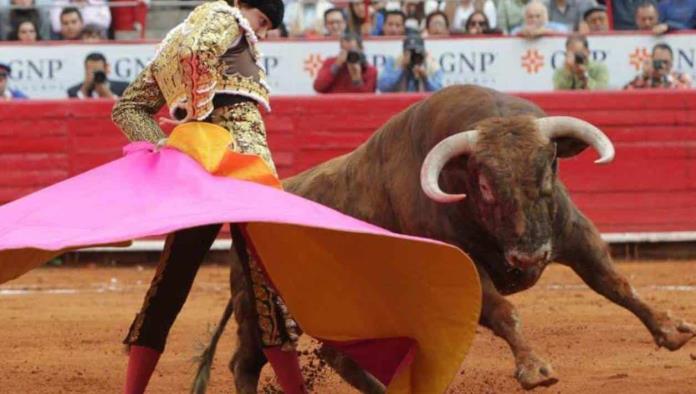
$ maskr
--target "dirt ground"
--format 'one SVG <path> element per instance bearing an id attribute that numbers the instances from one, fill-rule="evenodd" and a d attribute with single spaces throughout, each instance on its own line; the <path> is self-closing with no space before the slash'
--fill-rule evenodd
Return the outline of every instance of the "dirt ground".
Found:
<path id="1" fill-rule="evenodd" d="M 154 269 L 136 266 L 117 268 L 87 266 L 79 268 L 41 268 L 0 287 L 0 393 L 116 393 L 121 391 L 127 359 L 120 343 L 141 302 Z M 560 380 L 555 386 L 534 391 L 560 393 L 696 393 L 696 339 L 676 353 L 657 349 L 647 331 L 633 315 L 592 292 L 567 268 L 552 265 L 535 288 L 509 298 L 519 309 L 525 332 L 539 355 L 552 362 Z M 149 387 L 149 393 L 188 393 L 194 370 L 192 359 L 211 326 L 217 321 L 227 300 L 227 267 L 205 265 L 199 274 L 190 297 L 170 335 L 168 345 Z M 696 261 L 684 262 L 631 262 L 618 265 L 646 301 L 692 322 L 696 322 Z M 513 377 L 514 363 L 506 344 L 484 329 L 480 329 L 473 346 L 450 389 L 450 393 L 522 393 Z M 234 342 L 234 324 L 230 324 L 218 350 L 209 393 L 234 393 L 231 375 L 227 369 Z M 313 391 L 319 393 L 349 393 L 354 392 L 328 371 Z M 263 370 L 262 385 L 269 387 L 273 374 L 267 367 Z"/>

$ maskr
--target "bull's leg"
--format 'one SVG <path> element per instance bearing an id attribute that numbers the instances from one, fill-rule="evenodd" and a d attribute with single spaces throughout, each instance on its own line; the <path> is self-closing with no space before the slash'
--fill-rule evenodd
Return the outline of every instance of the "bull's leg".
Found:
<path id="1" fill-rule="evenodd" d="M 358 364 L 338 351 L 328 346 L 323 345 L 319 350 L 319 356 L 348 383 L 362 393 L 369 394 L 380 394 L 385 392 L 385 387 L 374 377 L 358 366 Z"/>
<path id="2" fill-rule="evenodd" d="M 524 389 L 530 389 L 540 386 L 550 386 L 559 382 L 550 364 L 535 354 L 521 331 L 520 320 L 515 307 L 498 292 L 485 270 L 479 268 L 483 294 L 480 324 L 492 330 L 494 334 L 505 340 L 512 350 L 516 364 L 516 372 L 515 377 Z"/>
<path id="3" fill-rule="evenodd" d="M 238 326 L 237 331 L 237 347 L 228 367 L 233 374 L 237 393 L 244 394 L 257 393 L 258 383 L 261 371 L 267 360 L 263 352 L 258 327 L 257 315 L 252 303 L 253 297 L 251 287 L 246 275 L 242 260 L 249 260 L 242 236 L 236 226 L 231 226 L 232 234 L 235 240 L 235 247 L 237 254 L 232 256 L 230 279 L 231 290 L 234 303 L 234 315 Z"/>
<path id="4" fill-rule="evenodd" d="M 671 317 L 668 313 L 656 310 L 644 302 L 639 296 L 623 275 L 616 271 L 607 246 L 600 237 L 598 232 L 590 222 L 578 213 L 575 220 L 568 227 L 570 231 L 563 232 L 567 235 L 558 242 L 557 260 L 569 265 L 583 280 L 592 289 L 617 304 L 631 311 L 641 320 L 651 333 L 657 345 L 673 351 L 678 349 L 696 335 L 696 326 L 686 323 L 681 320 Z"/>
<path id="5" fill-rule="evenodd" d="M 267 361 L 265 356 L 262 351 L 255 314 L 251 311 L 252 306 L 245 294 L 235 296 L 235 303 L 234 307 L 236 320 L 238 325 L 237 334 L 238 340 L 236 349 L 229 365 L 230 370 L 233 374 L 237 393 L 243 394 L 256 393 L 261 370 Z"/>

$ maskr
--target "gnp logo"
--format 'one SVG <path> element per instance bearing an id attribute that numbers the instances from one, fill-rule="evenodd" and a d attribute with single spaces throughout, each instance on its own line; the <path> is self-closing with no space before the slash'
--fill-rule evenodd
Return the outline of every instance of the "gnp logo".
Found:
<path id="1" fill-rule="evenodd" d="M 647 48 L 643 47 L 639 47 L 629 54 L 629 64 L 634 67 L 637 71 L 640 70 L 643 64 L 646 60 L 650 59 L 651 56 Z"/>
<path id="2" fill-rule="evenodd" d="M 544 64 L 544 56 L 536 49 L 529 49 L 521 56 L 521 66 L 525 69 L 528 74 L 535 74 L 539 72 L 543 68 Z"/>
<path id="3" fill-rule="evenodd" d="M 320 69 L 324 60 L 320 54 L 310 54 L 304 61 L 304 71 L 309 74 L 311 78 L 315 77 Z"/>

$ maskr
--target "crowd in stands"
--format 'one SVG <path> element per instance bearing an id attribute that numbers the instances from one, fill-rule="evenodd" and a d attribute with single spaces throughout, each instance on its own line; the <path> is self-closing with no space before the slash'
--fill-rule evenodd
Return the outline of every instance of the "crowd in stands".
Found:
<path id="1" fill-rule="evenodd" d="M 591 0 L 412 0 L 355 1 L 337 0 L 332 3 L 327 0 L 308 1 L 288 0 L 288 11 L 285 16 L 284 22 L 288 36 L 312 37 L 335 34 L 328 24 L 335 24 L 342 13 L 344 26 L 350 32 L 364 36 L 374 36 L 391 35 L 389 26 L 399 24 L 408 33 L 416 33 L 423 36 L 438 35 L 483 34 L 506 34 L 532 37 L 552 33 L 593 33 L 613 30 L 651 30 L 656 34 L 663 34 L 670 31 L 696 28 L 696 0 L 627 0 L 615 0 L 611 2 L 613 18 L 610 22 L 607 8 L 601 1 Z M 475 28 L 482 20 L 486 23 L 484 28 Z"/>
<path id="2" fill-rule="evenodd" d="M 112 22 L 110 9 L 107 3 L 101 0 L 0 0 L 0 40 L 18 41 L 26 43 L 44 40 L 85 40 L 106 39 Z"/>
<path id="3" fill-rule="evenodd" d="M 673 30 L 696 29 L 696 0 L 611 0 L 613 19 L 610 24 L 606 6 L 595 0 L 325 0 L 287 0 L 283 27 L 273 34 L 279 36 L 302 37 L 339 36 L 345 31 L 364 36 L 384 36 L 416 33 L 424 37 L 471 34 L 506 34 L 534 37 L 551 33 L 589 33 L 616 30 L 650 30 L 657 34 L 663 34 Z M 14 40 L 26 42 L 41 40 L 69 40 L 80 39 L 85 35 L 91 39 L 107 37 L 112 21 L 110 5 L 106 0 L 0 0 L 0 40 Z"/>
<path id="4" fill-rule="evenodd" d="M 328 37 L 337 39 L 338 54 L 325 60 L 314 82 L 314 89 L 321 93 L 344 92 L 368 92 L 433 91 L 442 87 L 442 72 L 427 51 L 423 38 L 456 36 L 511 35 L 532 39 L 548 35 L 567 35 L 565 63 L 553 75 L 555 89 L 605 89 L 608 83 L 608 72 L 605 65 L 591 60 L 586 35 L 613 30 L 640 30 L 660 35 L 679 30 L 696 29 L 696 0 L 611 0 L 611 20 L 606 6 L 596 0 L 350 0 L 287 0 L 284 24 L 270 34 L 270 38 L 293 37 Z M 76 40 L 97 41 L 109 38 L 112 17 L 108 3 L 103 0 L 0 0 L 0 39 L 28 43 L 43 40 Z M 640 73 L 624 88 L 633 89 L 657 87 L 682 88 L 692 86 L 689 76 L 673 70 L 673 51 L 667 44 L 657 44 L 652 51 L 651 58 L 645 62 Z M 370 36 L 392 36 L 403 41 L 403 54 L 388 59 L 379 71 L 368 63 L 362 51 L 362 38 Z M 86 76 L 85 83 L 70 93 L 71 98 L 104 97 L 107 93 Z M 0 96 L 8 98 L 12 91 L 6 87 L 9 67 L 0 68 Z M 85 59 L 85 64 L 103 63 L 103 72 L 108 72 L 108 62 L 92 55 L 92 59 Z M 108 91 L 117 97 L 118 92 Z"/>

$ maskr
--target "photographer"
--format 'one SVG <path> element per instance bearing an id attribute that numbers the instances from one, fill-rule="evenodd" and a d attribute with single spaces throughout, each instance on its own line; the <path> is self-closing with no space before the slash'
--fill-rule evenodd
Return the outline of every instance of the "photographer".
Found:
<path id="1" fill-rule="evenodd" d="M 425 47 L 423 39 L 417 35 L 408 35 L 403 42 L 403 54 L 400 58 L 386 57 L 385 65 L 380 75 L 378 85 L 380 92 L 430 92 L 438 90 L 442 87 L 442 71 L 433 60 L 429 57 Z"/>
<path id="2" fill-rule="evenodd" d="M 583 35 L 577 34 L 572 34 L 566 41 L 566 56 L 564 66 L 557 69 L 554 73 L 553 78 L 554 88 L 558 90 L 593 90 L 606 89 L 608 85 L 609 74 L 608 69 L 605 64 L 591 61 L 587 38 Z"/>
<path id="3" fill-rule="evenodd" d="M 325 60 L 320 69 L 314 82 L 314 90 L 320 93 L 374 93 L 376 86 L 377 74 L 377 70 L 372 66 L 367 63 L 362 47 L 362 42 L 360 36 L 353 33 L 345 33 L 340 40 L 340 51 L 338 56 L 329 58 Z"/>
<path id="4" fill-rule="evenodd" d="M 677 89 L 685 89 L 691 87 L 691 78 L 686 74 L 678 72 L 672 70 L 673 62 L 673 53 L 671 48 L 668 44 L 660 43 L 653 47 L 651 58 L 646 61 L 643 66 L 643 72 L 626 85 L 623 89 L 647 89 L 654 88 Z"/>
<path id="5" fill-rule="evenodd" d="M 128 85 L 126 82 L 114 81 L 108 79 L 110 68 L 103 54 L 95 52 L 88 54 L 84 61 L 85 73 L 85 78 L 83 82 L 73 86 L 67 90 L 68 97 L 73 98 L 85 99 L 94 98 L 117 98 L 121 96 Z"/>

